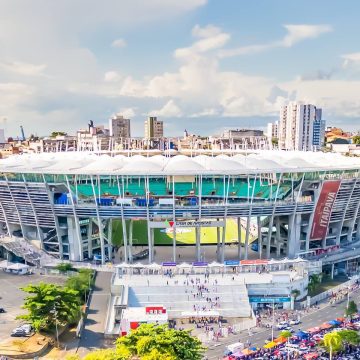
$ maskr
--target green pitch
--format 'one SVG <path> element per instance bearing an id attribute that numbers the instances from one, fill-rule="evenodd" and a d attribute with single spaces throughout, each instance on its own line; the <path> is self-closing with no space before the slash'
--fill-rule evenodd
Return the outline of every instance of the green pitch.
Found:
<path id="1" fill-rule="evenodd" d="M 143 220 L 133 221 L 133 245 L 147 245 L 148 241 L 147 236 L 147 228 L 146 221 Z M 182 228 L 177 231 L 176 238 L 177 244 L 195 244 L 196 239 L 195 228 Z M 172 245 L 173 238 L 173 234 L 165 229 L 154 229 L 154 241 L 155 245 Z M 217 232 L 215 227 L 205 227 L 201 229 L 201 244 L 217 244 Z M 123 239 L 122 224 L 121 220 L 113 220 L 112 236 L 113 244 L 119 246 L 123 245 Z M 233 219 L 228 219 L 226 223 L 226 243 L 237 242 L 237 222 Z M 242 242 L 244 242 L 246 234 L 244 229 L 242 229 Z M 129 221 L 127 221 L 127 233 L 129 237 Z M 220 240 L 222 235 L 222 229 L 220 229 Z"/>

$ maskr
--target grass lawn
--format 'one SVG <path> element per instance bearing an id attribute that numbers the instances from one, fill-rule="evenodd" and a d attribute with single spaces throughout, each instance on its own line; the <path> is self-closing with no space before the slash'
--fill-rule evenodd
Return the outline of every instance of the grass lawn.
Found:
<path id="1" fill-rule="evenodd" d="M 138 220 L 133 222 L 133 245 L 147 245 L 147 228 L 146 221 L 142 220 Z M 176 235 L 176 240 L 178 245 L 187 244 L 195 244 L 195 228 L 178 228 L 178 231 Z M 172 245 L 173 235 L 169 230 L 165 231 L 167 229 L 154 229 L 154 239 L 155 245 Z M 216 244 L 217 240 L 217 234 L 216 227 L 203 227 L 201 230 L 201 244 Z M 237 242 L 237 222 L 233 219 L 228 219 L 226 226 L 226 243 Z M 112 237 L 114 245 L 121 246 L 123 242 L 122 225 L 121 220 L 113 220 L 113 224 Z M 245 230 L 242 228 L 242 241 L 245 242 Z M 129 221 L 127 221 L 127 233 L 129 236 Z M 222 235 L 222 229 L 220 229 L 220 240 Z"/>

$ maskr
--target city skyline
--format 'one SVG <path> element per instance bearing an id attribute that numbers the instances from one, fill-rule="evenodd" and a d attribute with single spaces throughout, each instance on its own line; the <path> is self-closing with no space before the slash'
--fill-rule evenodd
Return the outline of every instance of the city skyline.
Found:
<path id="1" fill-rule="evenodd" d="M 0 120 L 6 118 L 6 135 L 17 135 L 21 124 L 27 133 L 45 135 L 52 130 L 63 130 L 73 132 L 91 119 L 97 124 L 106 124 L 113 114 L 120 113 L 132 120 L 133 134 L 143 134 L 144 119 L 148 116 L 155 116 L 164 121 L 164 133 L 170 136 L 182 133 L 185 128 L 191 132 L 207 135 L 221 132 L 226 128 L 266 128 L 267 123 L 278 119 L 280 106 L 291 100 L 303 101 L 314 104 L 324 109 L 323 117 L 329 124 L 349 130 L 357 130 L 360 115 L 357 93 L 360 88 L 359 75 L 360 53 L 355 40 L 359 26 L 355 18 L 359 4 L 354 1 L 339 4 L 322 1 L 312 2 L 261 1 L 254 4 L 229 1 L 226 7 L 214 1 L 199 0 L 175 1 L 122 2 L 109 1 L 105 4 L 77 2 L 75 7 L 66 1 L 59 4 L 40 2 L 17 3 L 0 0 L 3 20 L 0 24 L 2 52 L 0 63 L 0 93 L 2 100 L 0 106 Z M 346 19 L 338 13 L 346 14 Z"/>

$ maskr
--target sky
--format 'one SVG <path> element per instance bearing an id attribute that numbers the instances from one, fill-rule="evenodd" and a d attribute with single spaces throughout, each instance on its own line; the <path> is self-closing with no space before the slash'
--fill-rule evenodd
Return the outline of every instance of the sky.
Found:
<path id="1" fill-rule="evenodd" d="M 181 135 L 186 128 L 190 133 L 207 135 L 218 134 L 226 128 L 265 128 L 267 122 L 277 120 L 280 106 L 289 101 L 304 101 L 323 108 L 323 116 L 329 125 L 342 127 L 347 130 L 360 130 L 360 23 L 358 19 L 360 4 L 359 0 L 255 0 L 64 0 L 60 1 L 38 0 L 0 0 L 0 128 L 5 128 L 6 136 L 18 136 L 22 124 L 26 135 L 35 134 L 42 136 L 58 130 L 74 133 L 78 128 L 84 128 L 90 119 L 97 125 L 106 124 L 113 114 L 120 113 L 132 120 L 132 136 L 143 136 L 144 120 L 149 115 L 157 116 L 165 122 L 164 131 L 167 136 Z"/>

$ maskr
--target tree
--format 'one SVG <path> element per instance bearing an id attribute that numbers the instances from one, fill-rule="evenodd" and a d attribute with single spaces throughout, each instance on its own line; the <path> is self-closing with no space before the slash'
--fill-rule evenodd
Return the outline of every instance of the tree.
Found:
<path id="1" fill-rule="evenodd" d="M 70 271 L 74 271 L 75 270 L 71 264 L 69 263 L 61 263 L 56 266 L 57 271 L 58 270 L 62 273 L 66 273 Z"/>
<path id="2" fill-rule="evenodd" d="M 360 336 L 357 331 L 351 330 L 342 330 L 338 332 L 339 335 L 342 340 L 343 344 L 345 343 L 346 344 L 357 346 L 360 344 Z"/>
<path id="3" fill-rule="evenodd" d="M 53 331 L 56 323 L 61 326 L 77 321 L 80 316 L 80 302 L 78 296 L 78 292 L 75 290 L 53 284 L 40 283 L 36 285 L 31 285 L 31 284 L 20 289 L 29 294 L 25 299 L 24 305 L 22 307 L 29 312 L 27 314 L 18 316 L 18 318 L 28 321 L 32 324 L 36 331 L 44 330 L 47 331 Z"/>
<path id="4" fill-rule="evenodd" d="M 314 274 L 309 277 L 308 290 L 311 293 L 313 293 L 321 282 L 321 276 L 318 274 Z"/>
<path id="5" fill-rule="evenodd" d="M 54 138 L 58 136 L 66 136 L 67 134 L 66 132 L 58 131 L 53 131 L 50 136 L 50 137 Z"/>
<path id="6" fill-rule="evenodd" d="M 143 324 L 136 329 L 132 331 L 126 336 L 120 338 L 116 341 L 117 347 L 117 351 L 125 352 L 127 350 L 133 356 L 140 357 L 141 360 L 201 360 L 205 349 L 198 338 L 191 336 L 190 331 L 170 329 L 165 325 Z"/>
<path id="7" fill-rule="evenodd" d="M 282 332 L 281 330 L 280 336 L 284 338 L 288 339 L 292 337 L 292 333 L 288 330 L 283 330 Z"/>
<path id="8" fill-rule="evenodd" d="M 340 334 L 339 336 L 339 332 L 334 331 L 324 335 L 322 346 L 326 349 L 330 356 L 330 360 L 332 359 L 332 357 L 333 353 L 337 353 L 343 349 L 343 344 Z"/>
<path id="9" fill-rule="evenodd" d="M 359 145 L 360 143 L 360 135 L 355 135 L 354 137 L 353 135 L 352 141 L 354 144 Z"/>
<path id="10" fill-rule="evenodd" d="M 294 298 L 295 301 L 296 299 L 300 294 L 300 291 L 297 289 L 295 289 L 291 291 L 291 294 Z"/>
<path id="11" fill-rule="evenodd" d="M 65 284 L 67 288 L 72 289 L 77 291 L 79 299 L 82 303 L 84 301 L 87 294 L 89 294 L 93 281 L 93 270 L 91 269 L 79 269 L 78 274 L 75 275 L 68 278 Z"/>
<path id="12" fill-rule="evenodd" d="M 355 302 L 354 301 L 350 301 L 348 306 L 345 311 L 346 316 L 349 316 L 350 318 L 355 314 L 358 312 L 357 306 Z"/>

